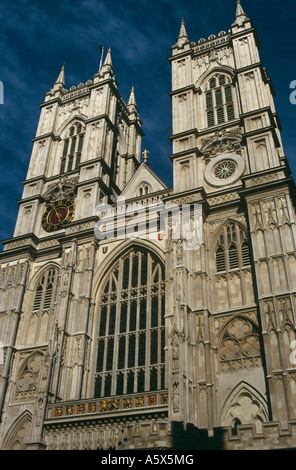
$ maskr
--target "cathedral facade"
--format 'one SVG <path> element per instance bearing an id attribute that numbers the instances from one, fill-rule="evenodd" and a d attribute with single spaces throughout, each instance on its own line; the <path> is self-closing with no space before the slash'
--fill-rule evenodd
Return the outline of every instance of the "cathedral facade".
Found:
<path id="1" fill-rule="evenodd" d="M 284 449 L 296 447 L 296 377 L 295 358 L 296 272 L 295 189 L 281 141 L 280 124 L 274 105 L 272 84 L 259 58 L 259 42 L 255 28 L 238 0 L 235 19 L 229 30 L 195 42 L 189 40 L 183 19 L 170 59 L 172 75 L 172 146 L 173 186 L 168 188 L 149 166 L 148 153 L 141 151 L 142 129 L 133 87 L 127 105 L 118 92 L 110 49 L 97 74 L 86 83 L 66 90 L 64 67 L 43 103 L 13 237 L 5 242 L 0 258 L 0 334 L 3 356 L 0 366 L 0 448 L 4 450 L 167 449 Z M 160 218 L 165 207 L 165 222 Z"/>

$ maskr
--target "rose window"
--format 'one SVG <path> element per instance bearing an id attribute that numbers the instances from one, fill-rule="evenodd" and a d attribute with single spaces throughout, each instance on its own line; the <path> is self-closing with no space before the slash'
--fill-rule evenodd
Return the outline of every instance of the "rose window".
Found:
<path id="1" fill-rule="evenodd" d="M 206 182 L 212 186 L 216 187 L 220 187 L 231 184 L 236 183 L 240 178 L 244 172 L 245 168 L 245 163 L 244 159 L 241 155 L 233 153 L 228 152 L 218 155 L 210 160 L 207 164 L 205 170 L 205 178 Z"/>
<path id="2" fill-rule="evenodd" d="M 234 161 L 230 160 L 225 160 L 227 161 L 222 161 L 217 164 L 214 168 L 213 173 L 215 177 L 221 180 L 227 179 L 228 178 L 232 176 L 235 172 L 236 168 L 236 164 Z"/>

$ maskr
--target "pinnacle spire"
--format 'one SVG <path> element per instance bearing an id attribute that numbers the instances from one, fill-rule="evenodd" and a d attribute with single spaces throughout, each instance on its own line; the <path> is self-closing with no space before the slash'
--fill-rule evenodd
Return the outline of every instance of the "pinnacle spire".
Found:
<path id="1" fill-rule="evenodd" d="M 245 13 L 241 4 L 241 0 L 236 0 L 236 5 L 237 3 L 236 10 L 236 16 L 235 23 L 240 23 L 244 20 L 248 19 Z"/>
<path id="2" fill-rule="evenodd" d="M 236 17 L 240 16 L 245 15 L 244 11 L 241 4 L 241 0 L 236 0 L 237 5 L 236 12 Z"/>
<path id="3" fill-rule="evenodd" d="M 128 105 L 132 105 L 136 106 L 135 94 L 134 90 L 134 86 L 132 86 L 132 87 L 128 103 Z"/>
<path id="4" fill-rule="evenodd" d="M 181 23 L 180 31 L 179 34 L 178 39 L 185 38 L 188 40 L 188 37 L 187 32 L 185 26 L 184 18 L 182 18 Z"/>
<path id="5" fill-rule="evenodd" d="M 185 26 L 184 18 L 182 18 L 181 23 L 181 25 L 178 38 L 176 44 L 176 46 L 180 49 L 181 49 L 188 46 L 190 43 Z"/>
<path id="6" fill-rule="evenodd" d="M 105 60 L 103 65 L 106 66 L 104 65 L 108 65 L 112 67 L 112 61 L 111 52 L 111 48 L 109 47 L 107 52 Z"/>
<path id="7" fill-rule="evenodd" d="M 65 86 L 65 66 L 63 65 L 60 72 L 58 77 L 55 83 L 55 85 L 61 84 L 59 85 Z"/>

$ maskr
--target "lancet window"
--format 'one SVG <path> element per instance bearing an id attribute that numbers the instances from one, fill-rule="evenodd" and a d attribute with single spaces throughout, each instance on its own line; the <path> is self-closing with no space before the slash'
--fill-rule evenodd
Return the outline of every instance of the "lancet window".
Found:
<path id="1" fill-rule="evenodd" d="M 67 135 L 64 141 L 62 157 L 60 167 L 60 174 L 78 169 L 81 160 L 81 156 L 84 138 L 84 130 L 82 125 L 80 122 L 76 122 L 69 130 Z"/>
<path id="2" fill-rule="evenodd" d="M 207 122 L 208 127 L 218 125 L 235 119 L 233 92 L 233 87 L 229 76 L 217 74 L 209 80 L 206 86 L 205 91 L 206 104 Z"/>
<path id="3" fill-rule="evenodd" d="M 216 249 L 216 268 L 217 272 L 229 271 L 230 270 L 242 268 L 251 264 L 250 255 L 249 244 L 246 233 L 241 227 L 234 223 L 230 223 L 224 227 L 219 237 Z"/>
<path id="4" fill-rule="evenodd" d="M 57 282 L 58 278 L 58 273 L 57 269 L 52 268 L 45 272 L 45 273 L 41 278 L 39 282 L 38 286 L 36 290 L 33 308 L 33 312 L 47 310 L 54 307 L 54 303 L 56 299 Z"/>

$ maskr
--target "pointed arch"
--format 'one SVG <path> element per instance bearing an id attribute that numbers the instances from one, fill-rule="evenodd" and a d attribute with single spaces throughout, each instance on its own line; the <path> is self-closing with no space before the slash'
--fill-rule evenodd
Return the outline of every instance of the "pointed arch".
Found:
<path id="1" fill-rule="evenodd" d="M 244 315 L 238 315 L 229 320 L 222 328 L 219 335 L 219 343 L 218 347 L 220 364 L 221 371 L 228 372 L 235 371 L 239 369 L 247 369 L 257 367 L 261 365 L 261 349 L 259 331 L 258 325 Z"/>
<path id="2" fill-rule="evenodd" d="M 234 77 L 233 70 L 228 67 L 222 67 L 219 65 L 214 65 L 208 69 L 196 83 L 196 87 L 201 93 L 200 99 L 201 101 L 201 107 L 205 110 L 201 117 L 201 121 L 202 127 L 211 127 L 224 124 L 224 123 L 235 120 L 238 114 L 238 107 L 234 83 Z"/>
<path id="3" fill-rule="evenodd" d="M 101 294 L 103 287 L 104 279 L 108 273 L 108 272 L 112 270 L 114 265 L 117 263 L 118 259 L 124 256 L 129 251 L 133 249 L 142 249 L 147 250 L 154 254 L 161 262 L 164 267 L 165 263 L 165 260 L 163 251 L 156 244 L 151 241 L 136 239 L 138 240 L 127 239 L 122 242 L 119 246 L 114 249 L 105 257 L 104 261 L 102 261 L 100 270 L 94 275 L 93 289 L 92 293 L 96 303 L 97 303 Z"/>
<path id="4" fill-rule="evenodd" d="M 50 261 L 37 270 L 33 275 L 29 282 L 28 290 L 36 290 L 38 286 L 38 284 L 40 280 L 45 273 L 47 271 L 51 269 L 56 269 L 59 273 L 60 269 L 60 264 L 56 262 Z"/>
<path id="5" fill-rule="evenodd" d="M 226 220 L 223 220 L 216 228 L 213 233 L 211 237 L 211 241 L 213 246 L 214 247 L 218 240 L 219 235 L 221 231 L 222 231 L 224 226 L 226 226 L 231 223 L 235 224 L 244 231 L 247 232 L 248 228 L 247 229 L 247 225 L 236 219 L 232 217 L 230 217 Z"/>
<path id="6" fill-rule="evenodd" d="M 226 223 L 224 222 L 218 227 L 213 235 L 212 240 L 214 247 L 216 266 L 216 272 L 226 271 L 230 271 L 243 268 L 251 264 L 250 250 L 249 241 L 246 228 L 242 224 L 235 220 L 229 219 Z"/>
<path id="7" fill-rule="evenodd" d="M 85 125 L 85 121 L 87 120 L 87 116 L 86 116 L 82 114 L 74 114 L 76 115 L 71 115 L 59 128 L 57 131 L 57 136 L 61 137 L 60 138 L 60 139 L 64 139 L 66 134 L 68 130 L 71 126 L 71 124 L 73 124 L 78 121 L 82 123 L 81 124 Z"/>
<path id="8" fill-rule="evenodd" d="M 132 243 L 127 245 L 118 255 L 106 269 L 98 287 L 98 294 L 95 294 L 97 308 L 94 335 L 97 339 L 94 354 L 97 358 L 94 370 L 95 383 L 94 388 L 95 397 L 107 397 L 113 395 L 129 394 L 164 388 L 165 361 L 164 357 L 165 335 L 165 325 L 164 321 L 165 311 L 165 278 L 163 261 L 145 244 Z"/>
<path id="9" fill-rule="evenodd" d="M 31 353 L 21 364 L 16 378 L 15 385 L 15 400 L 18 401 L 29 400 L 35 397 L 38 385 L 40 371 L 42 366 L 42 361 L 44 354 L 41 350 L 36 350 Z"/>
<path id="10" fill-rule="evenodd" d="M 4 450 L 25 450 L 25 446 L 30 437 L 30 431 L 32 420 L 32 415 L 29 410 L 25 410 L 14 422 L 11 426 L 6 435 L 3 441 L 2 448 Z"/>
<path id="11" fill-rule="evenodd" d="M 48 340 L 51 330 L 54 317 L 54 313 L 57 300 L 60 276 L 60 265 L 57 263 L 51 262 L 46 264 L 35 272 L 29 284 L 29 289 L 26 294 L 25 317 L 25 321 L 22 326 L 23 330 L 23 337 L 26 338 L 26 344 L 37 344 Z"/>
<path id="12" fill-rule="evenodd" d="M 136 192 L 136 196 L 144 196 L 152 192 L 151 184 L 144 180 L 138 185 Z"/>
<path id="13" fill-rule="evenodd" d="M 220 417 L 220 426 L 229 426 L 233 428 L 239 424 L 254 424 L 257 432 L 262 432 L 262 423 L 269 421 L 268 405 L 262 394 L 251 385 L 242 380 L 230 393 L 224 403 Z"/>
<path id="14" fill-rule="evenodd" d="M 202 91 L 204 91 L 204 85 L 216 74 L 223 75 L 223 74 L 227 75 L 233 82 L 234 76 L 235 78 L 234 71 L 231 67 L 220 65 L 216 65 L 212 67 L 207 69 L 199 78 L 196 83 L 196 88 L 202 88 Z"/>

